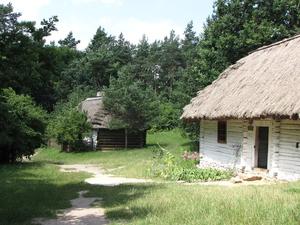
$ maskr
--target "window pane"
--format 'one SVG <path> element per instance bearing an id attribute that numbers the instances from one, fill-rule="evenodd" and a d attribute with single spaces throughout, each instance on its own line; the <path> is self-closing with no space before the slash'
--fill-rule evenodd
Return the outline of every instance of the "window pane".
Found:
<path id="1" fill-rule="evenodd" d="M 226 143 L 227 139 L 227 122 L 225 121 L 218 121 L 218 143 Z"/>

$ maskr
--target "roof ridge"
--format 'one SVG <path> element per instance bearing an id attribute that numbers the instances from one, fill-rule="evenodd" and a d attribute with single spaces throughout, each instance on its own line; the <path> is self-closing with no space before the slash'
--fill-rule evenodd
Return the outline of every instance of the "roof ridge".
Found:
<path id="1" fill-rule="evenodd" d="M 86 101 L 99 100 L 103 98 L 99 96 L 98 96 L 96 97 L 90 97 L 85 99 L 84 101 Z"/>
<path id="2" fill-rule="evenodd" d="M 300 38 L 300 34 L 297 34 L 297 35 L 287 38 L 284 39 L 280 41 L 275 42 L 271 44 L 263 46 L 255 50 L 251 51 L 250 51 L 248 55 L 253 53 L 256 52 L 269 48 L 276 46 L 281 44 L 295 39 Z"/>

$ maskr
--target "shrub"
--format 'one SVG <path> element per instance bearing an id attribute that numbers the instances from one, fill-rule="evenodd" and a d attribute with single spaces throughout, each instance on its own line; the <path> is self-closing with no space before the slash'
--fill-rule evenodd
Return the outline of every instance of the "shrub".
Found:
<path id="1" fill-rule="evenodd" d="M 17 95 L 12 88 L 0 90 L 0 163 L 10 163 L 14 162 L 18 159 L 25 157 L 29 158 L 33 154 L 35 149 L 39 147 L 43 142 L 44 133 L 46 125 L 46 112 L 39 107 L 35 105 L 31 97 L 23 95 Z"/>
<path id="2" fill-rule="evenodd" d="M 69 151 L 76 150 L 80 150 L 84 148 L 83 139 L 84 134 L 90 131 L 91 125 L 87 121 L 86 115 L 80 112 L 76 109 L 65 109 L 54 115 L 52 117 L 47 128 L 47 132 L 48 136 L 56 139 L 59 144 L 62 144 L 64 150 Z"/>
<path id="3" fill-rule="evenodd" d="M 199 161 L 197 160 L 185 160 L 181 158 L 177 158 L 167 150 L 161 148 L 160 150 L 156 150 L 154 157 L 154 162 L 151 168 L 151 172 L 152 176 L 159 177 L 169 180 L 178 181 L 185 181 L 189 182 L 198 181 L 212 181 L 228 179 L 232 176 L 232 171 L 223 171 L 211 168 L 201 169 L 197 168 L 195 164 Z"/>
<path id="4" fill-rule="evenodd" d="M 196 162 L 194 163 L 199 163 L 200 158 L 200 154 L 197 152 L 193 152 L 185 151 L 182 156 L 183 159 L 186 160 L 192 160 Z"/>
<path id="5" fill-rule="evenodd" d="M 87 120 L 87 116 L 83 113 L 79 111 L 78 107 L 79 103 L 87 97 L 91 95 L 96 92 L 87 88 L 82 88 L 78 87 L 71 92 L 67 97 L 67 100 L 56 104 L 54 112 L 52 112 L 47 128 L 47 133 L 48 139 L 53 138 L 57 141 L 57 143 L 62 145 L 63 149 L 67 151 L 78 150 L 86 150 L 88 146 L 85 145 L 83 141 L 84 136 L 88 134 L 91 130 L 91 124 Z"/>
<path id="6" fill-rule="evenodd" d="M 177 127 L 178 127 L 180 115 L 181 113 L 181 109 L 176 109 L 175 105 L 169 102 L 167 102 L 161 101 L 159 105 L 159 114 L 156 118 L 153 125 L 153 130 L 166 130 L 173 129 Z"/>

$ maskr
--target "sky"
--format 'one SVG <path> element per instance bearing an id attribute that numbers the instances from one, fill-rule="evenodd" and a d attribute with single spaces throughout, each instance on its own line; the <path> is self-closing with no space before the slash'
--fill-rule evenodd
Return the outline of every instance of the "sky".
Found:
<path id="1" fill-rule="evenodd" d="M 28 20 L 35 21 L 39 24 L 43 18 L 48 18 L 55 15 L 58 16 L 59 21 L 57 24 L 58 31 L 53 32 L 51 36 L 47 39 L 49 41 L 57 41 L 66 37 L 71 30 L 75 38 L 82 41 L 77 48 L 82 49 L 86 48 L 99 26 L 103 27 L 107 33 L 117 37 L 122 32 L 127 40 L 133 43 L 137 44 L 145 33 L 151 43 L 155 40 L 162 39 L 169 34 L 172 29 L 181 37 L 188 22 L 194 21 L 194 29 L 197 33 L 201 32 L 207 17 L 212 14 L 213 8 L 213 0 L 117 0 L 0 0 L 2 4 L 12 3 L 15 11 L 22 13 L 21 20 Z"/>

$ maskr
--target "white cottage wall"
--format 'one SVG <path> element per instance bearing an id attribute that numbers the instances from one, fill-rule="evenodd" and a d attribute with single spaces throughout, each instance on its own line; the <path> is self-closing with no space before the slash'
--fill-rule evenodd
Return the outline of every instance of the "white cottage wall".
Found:
<path id="1" fill-rule="evenodd" d="M 219 166 L 229 168 L 240 167 L 241 161 L 241 157 L 243 138 L 243 121 L 239 120 L 227 120 L 227 143 L 218 143 L 217 138 L 217 121 L 213 120 L 202 120 L 200 126 L 200 153 L 203 157 L 199 165 L 206 165 Z"/>
<path id="2" fill-rule="evenodd" d="M 282 120 L 280 126 L 280 138 L 279 143 L 278 166 L 278 177 L 280 178 L 292 180 L 296 179 L 300 179 L 300 121 L 290 120 Z"/>
<path id="3" fill-rule="evenodd" d="M 272 176 L 276 175 L 280 179 L 284 179 L 293 180 L 300 179 L 300 121 L 296 120 L 284 120 L 278 121 L 270 119 L 264 120 L 255 120 L 251 123 L 247 120 L 227 120 L 227 144 L 218 143 L 217 138 L 217 120 L 201 120 L 200 127 L 200 153 L 202 154 L 203 158 L 200 163 L 205 166 L 214 166 L 230 168 L 245 168 L 246 171 L 251 171 L 256 166 L 255 159 L 256 130 L 261 126 L 265 126 L 269 127 L 268 167 L 269 175 Z M 238 153 L 238 146 L 241 146 Z"/>

